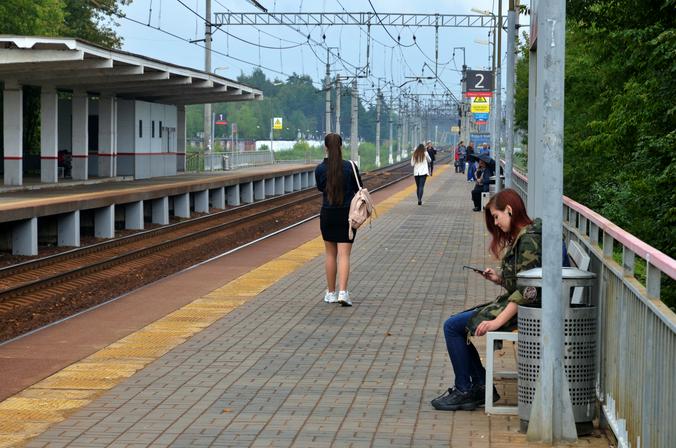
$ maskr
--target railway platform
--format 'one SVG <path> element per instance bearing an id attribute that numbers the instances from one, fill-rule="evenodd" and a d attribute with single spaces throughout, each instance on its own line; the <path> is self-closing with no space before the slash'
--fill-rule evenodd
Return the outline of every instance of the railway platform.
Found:
<path id="1" fill-rule="evenodd" d="M 107 345 L 80 351 L 80 359 L 0 402 L 0 446 L 55 447 L 237 447 L 251 446 L 526 447 L 517 416 L 486 415 L 482 409 L 470 412 L 434 411 L 429 402 L 453 382 L 441 326 L 447 316 L 497 296 L 498 288 L 461 267 L 465 264 L 496 266 L 487 251 L 488 237 L 481 213 L 471 212 L 470 184 L 443 164 L 428 181 L 422 206 L 417 205 L 413 181 L 395 193 L 376 195 L 378 216 L 371 225 L 359 230 L 353 250 L 350 286 L 353 308 L 323 303 L 324 279 L 323 248 L 317 219 L 308 223 L 292 238 L 282 235 L 274 256 L 264 259 L 258 249 L 259 263 L 237 267 L 237 253 L 143 289 L 158 302 L 175 302 L 174 309 Z M 38 333 L 0 347 L 2 364 L 34 347 L 30 342 Z M 505 404 L 516 403 L 516 383 L 503 381 L 497 385 Z M 574 446 L 607 447 L 611 444 L 602 433 L 579 439 Z M 504 367 L 514 366 L 514 347 L 508 344 L 495 356 Z M 194 289 L 187 286 L 200 269 L 207 269 L 209 281 Z M 480 354 L 484 352 L 483 338 L 476 339 Z M 90 328 L 105 326 L 92 320 Z"/>

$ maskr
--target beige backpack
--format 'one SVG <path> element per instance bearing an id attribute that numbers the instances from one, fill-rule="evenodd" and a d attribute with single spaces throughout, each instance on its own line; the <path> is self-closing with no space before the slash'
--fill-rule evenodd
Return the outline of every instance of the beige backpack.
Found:
<path id="1" fill-rule="evenodd" d="M 355 166 L 353 161 L 350 161 L 358 188 L 358 190 L 355 195 L 350 204 L 348 219 L 349 231 L 348 236 L 351 241 L 354 237 L 353 229 L 357 229 L 365 223 L 375 212 L 375 208 L 373 202 L 367 189 L 360 185 Z"/>

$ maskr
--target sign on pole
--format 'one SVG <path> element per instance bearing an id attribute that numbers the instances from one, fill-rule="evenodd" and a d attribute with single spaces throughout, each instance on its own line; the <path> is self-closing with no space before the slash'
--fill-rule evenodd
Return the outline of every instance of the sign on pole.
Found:
<path id="1" fill-rule="evenodd" d="M 494 79 L 493 72 L 491 71 L 486 71 L 466 70 L 466 97 L 488 97 L 492 96 Z"/>
<path id="2" fill-rule="evenodd" d="M 283 121 L 282 117 L 274 117 L 273 122 L 273 129 L 278 130 L 282 130 L 283 128 Z"/>
<path id="3" fill-rule="evenodd" d="M 490 99 L 486 97 L 472 97 L 471 100 L 471 109 L 470 107 L 471 112 L 475 114 L 478 113 L 482 113 L 486 114 L 490 112 Z"/>

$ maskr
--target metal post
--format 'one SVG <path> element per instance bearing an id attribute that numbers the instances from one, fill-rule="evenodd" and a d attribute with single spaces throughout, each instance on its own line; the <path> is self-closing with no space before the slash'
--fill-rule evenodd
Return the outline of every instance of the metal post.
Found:
<path id="1" fill-rule="evenodd" d="M 380 136 L 381 126 L 381 92 L 379 87 L 377 91 L 376 102 L 376 146 L 375 163 L 376 167 L 380 167 L 380 148 L 381 140 Z"/>
<path id="2" fill-rule="evenodd" d="M 270 149 L 271 153 L 273 152 L 274 132 L 274 117 L 271 117 L 270 122 Z"/>
<path id="3" fill-rule="evenodd" d="M 352 93 L 351 116 L 351 129 L 350 152 L 351 153 L 350 158 L 357 163 L 358 167 L 360 165 L 358 147 L 359 142 L 358 135 L 358 95 L 357 78 L 355 77 L 352 82 Z"/>
<path id="4" fill-rule="evenodd" d="M 402 114 L 401 97 L 401 92 L 398 98 L 398 104 L 397 127 L 397 162 L 401 161 L 402 155 L 402 122 L 403 118 Z"/>
<path id="5" fill-rule="evenodd" d="M 495 176 L 495 192 L 498 193 L 502 189 L 500 172 L 501 144 L 502 111 L 501 104 L 501 67 L 502 17 L 502 0 L 498 0 L 498 20 L 496 28 L 497 32 L 497 45 L 496 78 L 496 92 L 494 108 L 495 110 L 495 143 L 496 141 L 495 154 L 496 169 Z"/>
<path id="6" fill-rule="evenodd" d="M 205 71 L 209 74 L 211 71 L 211 48 L 212 42 L 211 19 L 211 0 L 205 0 L 206 4 L 205 23 Z M 206 150 L 210 152 L 212 147 L 212 124 L 211 120 L 212 114 L 212 108 L 210 103 L 206 103 L 204 106 L 204 117 L 203 121 L 204 125 L 204 146 Z"/>
<path id="7" fill-rule="evenodd" d="M 536 30 L 537 48 L 537 82 L 535 123 L 528 123 L 538 129 L 537 140 L 532 146 L 541 149 L 542 164 L 537 169 L 546 174 L 536 187 L 543 191 L 542 219 L 543 223 L 542 237 L 543 251 L 542 322 L 547 324 L 547 332 L 541 332 L 541 366 L 530 417 L 527 437 L 528 441 L 539 441 L 547 443 L 571 442 L 577 439 L 568 382 L 563 365 L 564 347 L 564 314 L 566 297 L 562 297 L 561 249 L 562 227 L 564 96 L 565 34 L 565 0 L 538 0 L 536 13 L 530 16 L 532 21 L 535 16 L 537 23 L 531 23 L 531 30 Z"/>
<path id="8" fill-rule="evenodd" d="M 341 80 L 340 76 L 336 76 L 336 104 L 335 108 L 336 112 L 335 123 L 335 132 L 340 135 L 341 132 L 340 120 L 341 118 Z"/>
<path id="9" fill-rule="evenodd" d="M 509 0 L 508 20 L 507 41 L 507 56 L 506 61 L 507 65 L 506 88 L 506 125 L 505 176 L 505 188 L 511 188 L 512 184 L 513 157 L 514 145 L 514 119 L 515 72 L 515 41 L 517 37 L 516 23 L 515 0 Z"/>
<path id="10" fill-rule="evenodd" d="M 392 109 L 393 105 L 392 90 L 392 86 L 390 86 L 390 95 L 388 111 L 389 136 L 388 157 L 388 164 L 391 165 L 393 164 L 393 155 L 392 151 L 393 141 L 393 124 Z"/>
<path id="11" fill-rule="evenodd" d="M 331 49 L 327 48 L 327 53 L 325 81 L 324 85 L 325 91 L 325 134 L 331 133 L 331 94 L 330 71 L 330 50 Z"/>

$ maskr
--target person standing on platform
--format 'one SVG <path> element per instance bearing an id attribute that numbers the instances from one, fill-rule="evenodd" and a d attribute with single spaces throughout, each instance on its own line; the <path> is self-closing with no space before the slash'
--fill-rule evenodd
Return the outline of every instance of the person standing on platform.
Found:
<path id="1" fill-rule="evenodd" d="M 456 168 L 456 172 L 463 173 L 464 175 L 465 171 L 466 152 L 467 150 L 463 141 L 460 141 L 460 142 L 457 149 L 458 160 Z"/>
<path id="2" fill-rule="evenodd" d="M 412 155 L 411 164 L 413 167 L 413 172 L 417 190 L 416 190 L 418 202 L 418 205 L 422 205 L 422 199 L 427 176 L 429 175 L 429 165 L 432 161 L 428 152 L 423 144 L 419 144 Z"/>
<path id="3" fill-rule="evenodd" d="M 485 403 L 485 370 L 475 346 L 469 341 L 469 336 L 482 336 L 491 331 L 510 331 L 516 327 L 518 305 L 533 304 L 538 301 L 537 290 L 533 287 L 516 287 L 516 276 L 518 272 L 542 266 L 542 225 L 539 219 L 531 220 L 526 212 L 525 206 L 519 195 L 512 189 L 505 189 L 491 198 L 485 209 L 485 222 L 487 229 L 492 236 L 489 252 L 497 258 L 501 258 L 501 269 L 499 273 L 491 268 L 485 269 L 478 274 L 507 290 L 491 303 L 453 315 L 444 322 L 444 332 L 447 349 L 455 375 L 454 385 L 443 394 L 430 402 L 436 410 L 450 411 L 463 410 L 473 410 Z M 495 388 L 493 392 L 494 401 L 500 400 Z"/>
<path id="4" fill-rule="evenodd" d="M 488 193 L 490 190 L 489 183 L 490 185 L 490 177 L 494 175 L 494 172 L 492 168 L 492 159 L 483 153 L 478 156 L 479 160 L 479 166 L 476 172 L 476 178 L 477 180 L 474 188 L 471 192 L 471 196 L 474 206 L 473 211 L 477 212 L 481 210 L 481 197 L 483 192 Z"/>
<path id="5" fill-rule="evenodd" d="M 426 143 L 426 150 L 429 156 L 430 156 L 431 162 L 429 162 L 429 175 L 432 176 L 433 174 L 434 163 L 436 159 L 437 150 L 432 146 L 432 142 L 428 140 Z"/>
<path id="6" fill-rule="evenodd" d="M 327 288 L 324 298 L 325 303 L 339 303 L 343 306 L 352 306 L 348 290 L 348 283 L 350 268 L 350 256 L 354 237 L 349 239 L 349 230 L 348 219 L 350 204 L 358 189 L 358 185 L 355 176 L 359 178 L 359 184 L 363 185 L 359 172 L 355 164 L 353 172 L 352 162 L 342 160 L 342 139 L 340 135 L 335 133 L 328 133 L 325 138 L 325 145 L 326 157 L 315 169 L 316 188 L 323 193 L 323 201 L 320 213 L 320 229 L 324 241 L 326 254 L 325 265 Z M 339 288 L 336 294 L 336 282 L 337 278 Z M 357 229 L 352 229 L 355 237 Z"/>
<path id="7" fill-rule="evenodd" d="M 467 145 L 466 155 L 466 159 L 468 163 L 467 170 L 467 181 L 470 182 L 476 180 L 475 175 L 476 166 L 475 164 L 476 158 L 475 160 L 474 149 L 472 143 Z"/>

